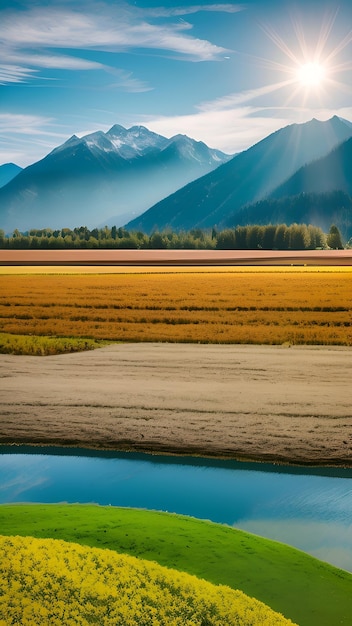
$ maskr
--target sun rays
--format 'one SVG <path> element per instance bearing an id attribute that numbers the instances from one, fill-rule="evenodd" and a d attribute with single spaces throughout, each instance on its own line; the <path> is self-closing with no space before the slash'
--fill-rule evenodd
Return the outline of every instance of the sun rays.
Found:
<path id="1" fill-rule="evenodd" d="M 352 30 L 334 43 L 334 26 L 337 15 L 337 11 L 323 17 L 319 32 L 315 37 L 310 24 L 305 24 L 297 18 L 291 18 L 293 36 L 281 35 L 269 25 L 262 24 L 261 28 L 280 53 L 280 60 L 258 59 L 261 65 L 270 70 L 276 71 L 285 76 L 286 80 L 272 84 L 268 88 L 272 91 L 280 90 L 284 84 L 287 93 L 285 105 L 296 102 L 298 98 L 302 107 L 310 100 L 318 101 L 319 105 L 324 106 L 324 101 L 329 94 L 333 90 L 352 94 L 352 88 L 344 79 L 338 80 L 337 75 L 352 70 L 352 61 L 340 59 L 343 54 L 352 42 Z"/>

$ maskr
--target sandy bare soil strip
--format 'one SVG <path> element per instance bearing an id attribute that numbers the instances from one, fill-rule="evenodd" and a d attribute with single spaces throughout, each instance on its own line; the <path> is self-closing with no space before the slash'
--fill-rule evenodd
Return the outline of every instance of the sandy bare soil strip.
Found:
<path id="1" fill-rule="evenodd" d="M 347 348 L 221 345 L 161 344 L 114 344 L 96 351 L 48 357 L 0 355 L 0 443 L 18 442 L 71 445 L 110 449 L 148 451 L 315 464 L 352 466 L 352 350 Z"/>
<path id="2" fill-rule="evenodd" d="M 90 265 L 152 265 L 243 265 L 305 265 L 352 265 L 352 250 L 310 250 L 296 251 L 288 250 L 284 251 L 258 250 L 126 250 L 112 249 L 108 250 L 86 249 L 77 249 L 73 250 L 0 250 L 0 265 Z"/>

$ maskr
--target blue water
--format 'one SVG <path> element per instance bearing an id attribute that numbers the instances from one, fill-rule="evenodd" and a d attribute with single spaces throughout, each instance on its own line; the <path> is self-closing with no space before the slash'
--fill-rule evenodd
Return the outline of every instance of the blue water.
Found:
<path id="1" fill-rule="evenodd" d="M 352 571 L 352 469 L 306 469 L 260 464 L 181 457 L 171 457 L 123 453 L 104 453 L 71 449 L 1 446 L 0 451 L 0 503 L 23 502 L 77 502 L 142 508 L 175 512 L 223 523 L 290 544 L 342 568 Z"/>

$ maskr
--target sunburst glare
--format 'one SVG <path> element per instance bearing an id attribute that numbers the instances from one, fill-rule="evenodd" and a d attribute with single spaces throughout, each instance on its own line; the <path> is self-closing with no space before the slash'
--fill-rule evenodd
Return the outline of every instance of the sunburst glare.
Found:
<path id="1" fill-rule="evenodd" d="M 352 62 L 341 60 L 340 56 L 352 42 L 352 31 L 350 31 L 334 45 L 332 41 L 332 33 L 337 14 L 335 13 L 324 18 L 319 32 L 314 41 L 308 26 L 304 27 L 303 23 L 297 19 L 291 19 L 294 34 L 296 39 L 296 45 L 287 42 L 287 38 L 281 35 L 271 27 L 267 25 L 262 25 L 262 29 L 287 60 L 283 62 L 266 59 L 260 59 L 261 64 L 268 69 L 278 71 L 286 76 L 285 86 L 291 86 L 292 90 L 287 98 L 286 105 L 301 94 L 303 105 L 309 97 L 319 97 L 320 101 L 329 93 L 328 87 L 352 94 L 352 87 L 342 80 L 337 80 L 337 75 L 352 69 Z M 277 90 L 281 88 L 282 83 L 271 84 L 271 91 Z"/>
<path id="2" fill-rule="evenodd" d="M 297 69 L 296 77 L 298 82 L 307 87 L 312 88 L 316 88 L 321 86 L 327 77 L 327 71 L 324 65 L 320 63 L 313 62 L 309 62 L 301 65 Z"/>

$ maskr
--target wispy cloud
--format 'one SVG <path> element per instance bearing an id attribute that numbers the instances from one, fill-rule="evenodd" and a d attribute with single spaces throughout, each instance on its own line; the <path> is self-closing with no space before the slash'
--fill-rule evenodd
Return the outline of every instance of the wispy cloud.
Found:
<path id="1" fill-rule="evenodd" d="M 27 54 L 24 56 L 23 53 L 9 51 L 5 53 L 7 61 L 12 63 L 23 62 L 25 57 L 26 65 L 33 67 L 74 70 L 97 70 L 106 68 L 103 64 L 88 60 L 71 56 L 47 54 Z M 32 72 L 36 70 L 30 69 L 26 71 Z"/>
<path id="2" fill-rule="evenodd" d="M 12 161 L 22 166 L 26 166 L 44 156 L 56 146 L 66 140 L 70 133 L 66 128 L 59 132 L 56 121 L 52 118 L 38 115 L 32 115 L 8 113 L 0 113 L 0 163 Z"/>
<path id="3" fill-rule="evenodd" d="M 3 65 L 2 82 L 27 82 L 35 77 L 39 78 L 41 69 L 82 70 L 111 70 L 111 67 L 85 58 L 85 50 L 106 51 L 116 53 L 130 51 L 136 52 L 147 49 L 192 61 L 214 60 L 222 57 L 227 50 L 208 41 L 194 37 L 191 33 L 192 25 L 181 19 L 171 23 L 169 18 L 192 14 L 201 11 L 219 11 L 233 13 L 240 10 L 240 6 L 231 4 L 196 5 L 189 7 L 150 9 L 144 10 L 123 2 L 117 4 L 89 3 L 84 5 L 61 2 L 57 4 L 38 6 L 29 5 L 25 11 L 3 11 L 0 22 L 0 39 L 2 43 L 1 56 Z M 132 91 L 137 89 L 138 78 L 124 74 L 121 68 L 116 75 L 121 77 L 120 86 Z M 141 91 L 150 88 L 141 81 L 138 86 Z M 76 50 L 75 55 L 67 54 L 67 50 Z M 55 49 L 55 54 L 50 53 L 51 49 Z"/>
<path id="4" fill-rule="evenodd" d="M 129 93 L 141 93 L 153 90 L 153 88 L 145 82 L 133 76 L 132 72 L 128 72 L 124 70 L 115 69 L 108 70 L 111 74 L 115 76 L 116 82 L 111 83 L 109 86 L 110 89 L 122 90 Z"/>
<path id="5" fill-rule="evenodd" d="M 0 85 L 4 85 L 10 83 L 17 83 L 26 82 L 35 76 L 36 70 L 28 68 L 13 64 L 0 64 Z"/>
<path id="6" fill-rule="evenodd" d="M 218 148 L 228 153 L 236 153 L 246 149 L 272 132 L 292 121 L 291 111 L 268 109 L 260 103 L 260 98 L 280 89 L 291 81 L 283 81 L 272 85 L 266 85 L 253 89 L 234 93 L 198 104 L 194 113 L 185 115 L 150 117 L 144 119 L 143 123 L 156 132 L 169 136 L 179 133 L 185 133 L 197 140 L 204 140 L 209 146 Z"/>
<path id="7" fill-rule="evenodd" d="M 256 100 L 256 99 L 279 90 L 289 85 L 293 82 L 291 78 L 287 80 L 272 84 L 263 86 L 237 93 L 238 92 L 224 96 L 208 102 L 201 103 L 197 108 L 202 111 L 213 111 L 217 110 L 221 111 Z"/>
<path id="8" fill-rule="evenodd" d="M 206 5 L 200 5 L 173 7 L 164 7 L 148 8 L 147 12 L 150 16 L 159 17 L 174 17 L 186 15 L 189 15 L 200 12 L 211 12 L 234 13 L 244 10 L 247 6 L 244 4 L 233 4 L 225 3 L 221 4 Z"/>
<path id="9" fill-rule="evenodd" d="M 282 118 L 273 112 L 271 116 L 267 116 L 265 110 L 260 107 L 247 106 L 221 110 L 217 109 L 202 111 L 193 114 L 168 117 L 161 117 L 145 118 L 138 121 L 155 132 L 165 135 L 169 137 L 179 133 L 184 133 L 197 140 L 206 142 L 209 146 L 220 149 L 229 154 L 236 153 L 246 149 L 278 128 L 288 123 L 284 116 Z"/>
<path id="10" fill-rule="evenodd" d="M 34 133 L 41 134 L 47 134 L 48 130 L 47 129 L 48 125 L 53 121 L 52 118 L 40 116 L 22 114 L 4 113 L 0 113 L 0 134 L 7 134 L 12 133 L 29 134 L 33 135 Z"/>
<path id="11" fill-rule="evenodd" d="M 232 154 L 245 150 L 279 128 L 292 123 L 299 123 L 307 121 L 313 117 L 324 120 L 336 115 L 351 120 L 352 112 L 352 107 L 337 108 L 332 109 L 320 107 L 314 109 L 303 106 L 299 107 L 267 105 L 260 102 L 260 97 L 285 86 L 288 81 L 274 85 L 262 87 L 234 94 L 199 104 L 194 113 L 185 115 L 144 117 L 139 119 L 137 123 L 142 123 L 152 130 L 169 137 L 178 133 L 185 133 L 197 140 L 203 140 L 210 146 Z"/>

